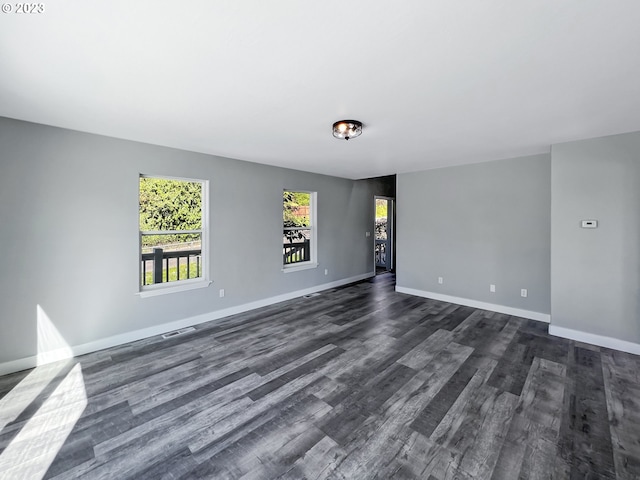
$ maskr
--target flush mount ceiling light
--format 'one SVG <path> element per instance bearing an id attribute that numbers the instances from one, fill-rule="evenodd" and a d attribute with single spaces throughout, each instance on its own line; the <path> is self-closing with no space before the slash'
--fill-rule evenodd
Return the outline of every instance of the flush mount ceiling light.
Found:
<path id="1" fill-rule="evenodd" d="M 342 139 L 348 140 L 352 138 L 358 137 L 362 132 L 362 122 L 354 120 L 344 120 L 333 123 L 333 136 L 337 138 Z"/>

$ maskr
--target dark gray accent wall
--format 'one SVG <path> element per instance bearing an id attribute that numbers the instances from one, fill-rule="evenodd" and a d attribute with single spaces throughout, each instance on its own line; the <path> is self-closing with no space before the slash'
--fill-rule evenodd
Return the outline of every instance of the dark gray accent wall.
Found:
<path id="1" fill-rule="evenodd" d="M 372 230 L 374 187 L 371 182 L 349 180 L 262 165 L 0 118 L 0 330 L 0 363 L 37 355 L 36 311 L 39 306 L 68 345 L 80 345 L 142 329 L 373 272 L 373 240 L 364 233 Z M 139 276 L 138 229 L 138 179 L 140 173 L 210 180 L 210 217 L 211 287 L 149 298 L 137 296 Z M 286 274 L 282 272 L 282 188 L 318 191 L 318 268 Z M 225 298 L 219 298 L 218 289 L 225 289 Z"/>
<path id="2" fill-rule="evenodd" d="M 550 310 L 550 156 L 546 154 L 397 175 L 397 286 L 547 314 Z M 528 289 L 528 298 L 520 297 L 521 288 Z M 496 293 L 490 293 L 489 284 L 496 284 Z M 437 277 L 443 277 L 444 283 L 438 284 Z"/>
<path id="3" fill-rule="evenodd" d="M 552 325 L 640 344 L 640 132 L 632 133 L 554 145 L 552 149 Z M 598 219 L 598 229 L 581 229 L 581 220 Z"/>
<path id="4" fill-rule="evenodd" d="M 376 195 L 390 197 L 395 199 L 396 193 L 396 175 L 387 175 L 389 176 L 377 177 L 366 179 L 371 182 L 376 191 Z"/>

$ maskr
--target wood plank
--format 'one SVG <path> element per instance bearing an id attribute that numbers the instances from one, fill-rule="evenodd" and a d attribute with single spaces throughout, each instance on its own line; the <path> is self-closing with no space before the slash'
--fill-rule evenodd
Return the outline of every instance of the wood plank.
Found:
<path id="1" fill-rule="evenodd" d="M 397 362 L 417 370 L 424 368 L 441 350 L 445 348 L 452 339 L 452 335 L 450 331 L 438 329 L 431 335 L 400 358 Z"/>
<path id="2" fill-rule="evenodd" d="M 640 358 L 622 355 L 618 352 L 607 350 L 601 354 L 605 393 L 607 401 L 608 421 L 610 426 L 616 475 L 620 479 L 640 479 Z"/>
<path id="3" fill-rule="evenodd" d="M 602 369 L 599 352 L 574 346 L 568 356 L 567 375 L 569 381 L 565 387 L 567 392 L 563 406 L 563 413 L 558 442 L 561 453 L 570 465 L 571 476 L 575 478 L 593 476 L 593 478 L 612 479 L 616 477 L 613 451 Z"/>

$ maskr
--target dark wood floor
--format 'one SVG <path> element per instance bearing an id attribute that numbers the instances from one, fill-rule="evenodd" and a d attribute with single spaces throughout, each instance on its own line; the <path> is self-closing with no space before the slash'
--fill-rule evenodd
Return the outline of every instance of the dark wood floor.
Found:
<path id="1" fill-rule="evenodd" d="M 545 324 L 501 314 L 395 293 L 392 273 L 367 281 L 198 326 L 195 332 L 167 340 L 156 337 L 0 379 L 0 478 L 174 479 L 193 478 L 290 479 L 317 478 L 362 479 L 640 479 L 640 357 L 548 336 Z"/>

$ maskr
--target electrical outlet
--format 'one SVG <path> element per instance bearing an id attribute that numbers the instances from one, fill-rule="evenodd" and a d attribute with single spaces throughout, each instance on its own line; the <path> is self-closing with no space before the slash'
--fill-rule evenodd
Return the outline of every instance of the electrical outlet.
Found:
<path id="1" fill-rule="evenodd" d="M 496 286 L 494 284 L 490 284 L 490 292 L 495 293 L 496 291 Z"/>
<path id="2" fill-rule="evenodd" d="M 443 284 L 443 277 L 438 277 L 438 284 Z"/>
<path id="3" fill-rule="evenodd" d="M 325 275 L 328 275 L 328 269 L 325 269 L 324 272 Z"/>
<path id="4" fill-rule="evenodd" d="M 220 289 L 219 292 L 219 297 L 222 298 L 225 296 L 225 291 L 224 289 Z"/>
<path id="5" fill-rule="evenodd" d="M 370 237 L 371 234 L 368 230 L 365 235 L 366 237 Z"/>
<path id="6" fill-rule="evenodd" d="M 521 289 L 521 297 L 526 297 L 528 296 L 528 292 L 527 289 Z"/>

